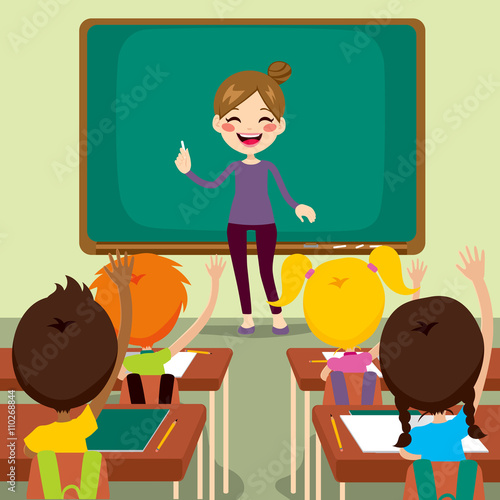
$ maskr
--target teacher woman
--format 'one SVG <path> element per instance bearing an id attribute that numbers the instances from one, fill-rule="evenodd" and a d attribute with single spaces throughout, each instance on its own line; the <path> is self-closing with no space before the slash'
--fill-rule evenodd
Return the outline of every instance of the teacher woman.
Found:
<path id="1" fill-rule="evenodd" d="M 291 67 L 283 62 L 274 62 L 269 66 L 267 74 L 256 71 L 244 71 L 233 74 L 221 84 L 215 95 L 213 127 L 233 150 L 246 155 L 245 159 L 231 163 L 216 180 L 211 182 L 202 179 L 192 172 L 189 150 L 181 148 L 175 163 L 180 172 L 187 175 L 192 181 L 205 188 L 217 188 L 230 174 L 235 173 L 235 193 L 231 208 L 227 230 L 228 243 L 237 284 L 243 317 L 243 323 L 238 329 L 239 334 L 252 334 L 255 330 L 252 313 L 247 262 L 247 232 L 251 230 L 256 232 L 256 243 L 260 274 L 268 301 L 278 301 L 278 296 L 273 275 L 273 263 L 277 237 L 277 231 L 268 192 L 268 172 L 272 173 L 283 197 L 301 220 L 305 216 L 313 223 L 317 215 L 311 207 L 297 203 L 290 195 L 276 166 L 270 162 L 257 159 L 255 155 L 269 147 L 286 128 L 284 117 L 285 99 L 280 85 L 291 76 Z M 287 334 L 289 329 L 279 307 L 270 306 L 273 318 L 272 333 L 277 334 Z"/>

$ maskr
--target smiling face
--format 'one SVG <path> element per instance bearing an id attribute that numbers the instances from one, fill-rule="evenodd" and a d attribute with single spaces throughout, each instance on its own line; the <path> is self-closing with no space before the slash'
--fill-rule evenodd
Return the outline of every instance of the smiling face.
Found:
<path id="1" fill-rule="evenodd" d="M 262 98 L 258 91 L 256 92 L 222 117 L 215 115 L 213 121 L 213 126 L 215 130 L 221 134 L 225 142 L 234 150 L 246 155 L 254 155 L 268 148 L 275 140 L 277 136 L 284 132 L 286 125 L 283 116 L 279 121 L 271 112 Z"/>

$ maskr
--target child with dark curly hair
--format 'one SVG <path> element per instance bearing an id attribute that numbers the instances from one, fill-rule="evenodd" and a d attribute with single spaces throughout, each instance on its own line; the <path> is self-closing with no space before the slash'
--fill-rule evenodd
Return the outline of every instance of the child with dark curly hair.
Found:
<path id="1" fill-rule="evenodd" d="M 25 439 L 25 454 L 32 458 L 40 451 L 51 450 L 57 453 L 82 453 L 87 451 L 86 439 L 98 429 L 96 421 L 108 398 L 123 362 L 130 338 L 132 322 L 132 303 L 129 285 L 132 274 L 134 257 L 129 262 L 126 252 L 123 263 L 117 250 L 117 263 L 110 254 L 111 270 L 105 270 L 119 291 L 121 312 L 120 330 L 117 338 L 112 322 L 103 308 L 95 302 L 90 290 L 84 285 L 83 290 L 73 278 L 67 276 L 67 286 L 65 290 L 58 284 L 55 292 L 31 306 L 22 317 L 15 333 L 12 352 L 15 375 L 20 385 L 29 396 L 41 404 L 54 409 L 57 415 L 53 423 L 35 428 Z M 80 415 L 72 419 L 69 411 L 90 402 Z"/>

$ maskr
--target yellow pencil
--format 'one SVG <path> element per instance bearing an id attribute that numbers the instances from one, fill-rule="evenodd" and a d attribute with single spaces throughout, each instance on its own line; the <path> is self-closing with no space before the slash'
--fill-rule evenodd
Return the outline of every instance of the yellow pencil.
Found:
<path id="1" fill-rule="evenodd" d="M 311 360 L 308 362 L 313 363 L 327 363 L 327 360 Z"/>
<path id="2" fill-rule="evenodd" d="M 170 427 L 159 444 L 155 451 L 158 452 L 175 426 L 177 422 L 177 418 L 171 425 Z"/>
<path id="3" fill-rule="evenodd" d="M 185 352 L 193 353 L 204 354 L 213 354 L 210 352 L 194 350 L 186 350 Z"/>
<path id="4" fill-rule="evenodd" d="M 337 426 L 334 418 L 332 414 L 330 414 L 332 424 L 338 443 L 341 453 L 343 450 Z"/>

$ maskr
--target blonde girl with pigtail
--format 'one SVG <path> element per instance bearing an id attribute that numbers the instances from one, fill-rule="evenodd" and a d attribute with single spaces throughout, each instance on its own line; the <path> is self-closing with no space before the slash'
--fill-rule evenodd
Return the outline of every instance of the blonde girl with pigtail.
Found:
<path id="1" fill-rule="evenodd" d="M 413 281 L 413 288 L 409 288 L 404 283 L 399 255 L 393 248 L 386 246 L 379 246 L 371 252 L 368 263 L 358 258 L 340 258 L 323 263 L 314 270 L 308 257 L 301 254 L 295 254 L 288 257 L 283 264 L 281 272 L 282 284 L 282 294 L 279 300 L 270 304 L 279 307 L 286 306 L 296 299 L 306 281 L 303 297 L 303 304 L 305 319 L 312 333 L 321 341 L 345 351 L 343 357 L 330 359 L 322 373 L 322 378 L 326 381 L 331 371 L 335 393 L 335 377 L 339 377 L 341 388 L 345 385 L 343 373 L 364 373 L 363 386 L 367 387 L 368 394 L 373 393 L 377 382 L 375 373 L 367 372 L 367 368 L 378 355 L 378 345 L 369 352 L 355 353 L 355 348 L 372 336 L 381 321 L 385 303 L 385 294 L 382 281 L 393 291 L 401 295 L 411 295 L 418 296 L 420 284 L 425 269 L 419 265 L 408 271 Z M 346 397 L 336 398 L 336 404 L 345 404 Z M 345 396 L 344 391 L 340 389 L 339 393 Z"/>

